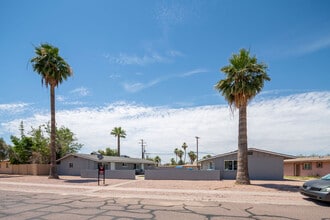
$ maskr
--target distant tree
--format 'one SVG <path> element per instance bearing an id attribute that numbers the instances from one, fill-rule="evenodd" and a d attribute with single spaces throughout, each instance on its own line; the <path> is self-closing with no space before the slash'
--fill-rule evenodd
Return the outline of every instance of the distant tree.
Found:
<path id="1" fill-rule="evenodd" d="M 154 163 L 155 161 L 157 165 L 157 168 L 161 163 L 161 158 L 158 156 L 157 155 L 154 159 Z"/>
<path id="2" fill-rule="evenodd" d="M 184 163 L 182 159 L 184 152 L 182 150 L 178 150 L 178 156 L 180 159 L 178 163 L 179 165 L 183 165 Z"/>
<path id="3" fill-rule="evenodd" d="M 31 163 L 50 164 L 50 147 L 49 149 L 50 141 L 50 127 L 49 123 L 46 125 L 41 125 L 36 128 L 31 127 L 31 130 L 28 134 L 31 136 L 25 136 L 23 122 L 21 122 L 19 130 L 20 129 L 21 137 L 12 136 L 11 139 L 14 145 L 14 146 L 9 149 L 10 155 L 10 159 L 14 164 L 21 163 Z M 58 159 L 70 153 L 77 153 L 81 149 L 82 145 L 78 143 L 73 132 L 71 132 L 69 128 L 63 126 L 60 128 L 56 128 L 56 147 L 57 159 Z"/>
<path id="4" fill-rule="evenodd" d="M 30 60 L 33 66 L 33 70 L 41 76 L 43 85 L 44 83 L 46 87 L 50 86 L 50 92 L 51 114 L 51 129 L 50 148 L 51 154 L 50 173 L 49 178 L 59 179 L 56 165 L 56 133 L 55 110 L 55 88 L 65 80 L 72 75 L 72 69 L 60 55 L 59 57 L 59 49 L 49 44 L 42 44 L 38 47 L 35 47 L 36 56 Z"/>
<path id="5" fill-rule="evenodd" d="M 50 151 L 49 144 L 50 142 L 48 137 L 44 135 L 48 135 L 45 132 L 44 126 L 42 126 L 42 125 L 37 128 L 32 128 L 32 129 L 30 133 L 33 143 L 32 150 L 32 163 L 48 164 L 50 161 Z"/>
<path id="6" fill-rule="evenodd" d="M 119 157 L 120 155 L 120 138 L 126 138 L 126 134 L 125 130 L 124 130 L 120 127 L 114 127 L 110 134 L 116 137 L 117 137 L 117 151 Z"/>
<path id="7" fill-rule="evenodd" d="M 208 155 L 203 156 L 203 159 L 211 158 L 212 157 L 209 153 Z"/>
<path id="8" fill-rule="evenodd" d="M 68 128 L 64 126 L 59 127 L 61 128 L 55 127 L 56 133 L 56 159 L 62 158 L 64 156 L 71 153 L 76 153 L 82 148 L 83 144 L 77 143 L 78 139 L 76 138 L 74 133 Z M 47 141 L 47 146 L 49 146 L 50 142 L 51 132 L 51 128 L 49 124 L 49 123 L 42 125 L 37 129 L 32 128 L 32 137 L 36 137 L 33 133 L 34 130 L 43 134 Z M 42 131 L 38 131 L 39 128 Z"/>
<path id="9" fill-rule="evenodd" d="M 57 159 L 61 158 L 67 154 L 76 153 L 81 149 L 83 145 L 77 142 L 77 139 L 74 134 L 69 128 L 62 126 L 58 129 L 56 129 L 56 153 Z"/>
<path id="10" fill-rule="evenodd" d="M 32 155 L 33 141 L 31 137 L 28 137 L 24 135 L 20 137 L 12 136 L 11 137 L 11 141 L 13 144 L 9 157 L 10 161 L 10 163 L 15 164 L 27 164 L 31 163 L 32 157 Z"/>
<path id="11" fill-rule="evenodd" d="M 104 150 L 106 151 L 102 150 L 98 150 L 99 153 L 105 156 L 116 156 L 118 155 L 117 150 L 111 149 L 108 147 Z"/>
<path id="12" fill-rule="evenodd" d="M 171 158 L 170 162 L 171 160 L 171 165 L 176 165 L 177 164 L 175 159 L 174 158 Z"/>
<path id="13" fill-rule="evenodd" d="M 182 146 L 182 147 L 184 150 L 184 165 L 186 162 L 186 150 L 188 147 L 188 145 L 184 142 Z"/>
<path id="14" fill-rule="evenodd" d="M 174 153 L 176 157 L 176 160 L 175 160 L 177 164 L 178 154 L 179 149 L 177 148 L 175 148 Z"/>
<path id="15" fill-rule="evenodd" d="M 221 71 L 226 75 L 226 78 L 218 82 L 215 87 L 225 98 L 228 102 L 231 108 L 233 106 L 239 110 L 239 121 L 238 144 L 238 151 L 237 155 L 238 163 L 237 167 L 236 184 L 250 184 L 250 181 L 248 169 L 248 154 L 247 131 L 247 106 L 250 100 L 251 100 L 262 90 L 265 81 L 269 81 L 270 79 L 266 72 L 267 66 L 263 63 L 258 63 L 256 56 L 251 57 L 249 51 L 242 48 L 238 54 L 234 54 L 229 60 L 230 65 L 222 67 Z"/>
<path id="16" fill-rule="evenodd" d="M 197 157 L 198 156 L 194 153 L 196 152 L 191 151 L 188 153 L 189 159 L 190 157 L 191 164 L 193 164 Z"/>
<path id="17" fill-rule="evenodd" d="M 9 151 L 9 147 L 6 143 L 3 138 L 0 138 L 0 161 L 3 160 L 8 159 Z"/>

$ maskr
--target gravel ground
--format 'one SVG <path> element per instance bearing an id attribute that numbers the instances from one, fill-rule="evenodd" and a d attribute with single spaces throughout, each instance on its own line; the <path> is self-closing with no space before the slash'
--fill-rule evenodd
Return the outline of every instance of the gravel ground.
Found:
<path id="1" fill-rule="evenodd" d="M 119 186 L 123 188 L 155 189 L 161 189 L 204 190 L 211 190 L 250 191 L 264 192 L 287 191 L 296 192 L 303 183 L 305 181 L 282 180 L 284 181 L 251 181 L 251 185 L 237 185 L 234 180 L 208 181 L 162 180 L 145 180 L 140 176 L 135 180 L 107 179 L 105 181 L 107 186 Z M 97 186 L 97 179 L 81 178 L 78 176 L 60 176 L 60 180 L 52 179 L 48 179 L 48 176 L 37 176 L 15 175 L 0 174 L 0 181 L 23 183 L 31 183 L 48 184 L 80 186 Z"/>
<path id="2" fill-rule="evenodd" d="M 99 187 L 96 179 L 84 178 L 77 176 L 60 176 L 60 179 L 48 179 L 48 176 L 38 176 L 8 175 L 0 174 L 0 190 L 9 191 L 17 191 L 36 193 L 51 193 L 65 195 L 81 195 L 97 197 L 155 199 L 160 200 L 183 201 L 203 201 L 222 202 L 245 203 L 272 204 L 291 205 L 295 204 L 306 205 L 310 205 L 309 201 L 303 199 L 303 196 L 298 192 L 299 186 L 303 185 L 303 181 L 292 181 L 288 180 L 278 181 L 251 181 L 251 185 L 237 185 L 234 180 L 208 181 L 157 180 L 145 180 L 139 175 L 136 180 L 105 179 L 105 186 L 101 182 Z"/>

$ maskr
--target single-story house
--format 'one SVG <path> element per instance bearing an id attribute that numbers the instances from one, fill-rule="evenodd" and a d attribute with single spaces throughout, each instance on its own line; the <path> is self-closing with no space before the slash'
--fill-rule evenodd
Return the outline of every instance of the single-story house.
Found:
<path id="1" fill-rule="evenodd" d="M 57 160 L 57 167 L 59 175 L 73 175 L 80 176 L 83 170 L 97 170 L 101 164 L 104 167 L 105 171 L 110 170 L 141 170 L 150 169 L 155 167 L 155 163 L 152 161 L 143 159 L 135 158 L 124 157 L 110 156 L 102 156 L 98 154 L 69 154 Z"/>
<path id="2" fill-rule="evenodd" d="M 284 175 L 289 176 L 323 176 L 330 173 L 330 156 L 321 156 L 319 157 L 307 157 L 291 159 L 284 160 Z"/>
<path id="3" fill-rule="evenodd" d="M 291 159 L 296 157 L 264 150 L 253 148 L 248 148 L 248 163 L 249 175 L 251 180 L 282 180 L 284 175 L 283 174 L 283 163 L 284 159 Z M 222 154 L 221 154 L 208 158 L 199 161 L 201 164 L 201 169 L 220 170 L 220 179 L 235 179 L 237 171 L 237 151 L 238 150 Z"/>

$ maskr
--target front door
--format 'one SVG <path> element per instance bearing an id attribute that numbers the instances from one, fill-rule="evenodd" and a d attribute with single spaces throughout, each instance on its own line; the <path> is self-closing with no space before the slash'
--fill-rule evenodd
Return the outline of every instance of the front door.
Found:
<path id="1" fill-rule="evenodd" d="M 294 164 L 294 176 L 300 176 L 300 164 L 298 163 L 299 164 Z"/>

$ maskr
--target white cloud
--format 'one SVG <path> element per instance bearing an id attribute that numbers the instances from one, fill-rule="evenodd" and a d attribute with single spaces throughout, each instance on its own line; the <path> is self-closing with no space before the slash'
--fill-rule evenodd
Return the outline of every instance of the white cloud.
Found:
<path id="1" fill-rule="evenodd" d="M 120 53 L 118 56 L 106 55 L 105 54 L 105 58 L 109 60 L 110 63 L 113 63 L 123 65 L 139 65 L 143 66 L 148 64 L 159 63 L 169 62 L 169 60 L 168 58 L 157 53 L 154 53 L 146 55 L 139 56 L 135 55 L 129 55 L 124 53 Z"/>
<path id="2" fill-rule="evenodd" d="M 184 20 L 186 12 L 185 14 L 186 9 L 182 6 L 184 5 L 176 4 L 161 4 L 156 10 L 156 20 L 158 21 L 163 25 L 167 25 L 182 24 Z"/>
<path id="3" fill-rule="evenodd" d="M 0 111 L 12 113 L 17 113 L 23 111 L 27 107 L 31 105 L 28 103 L 12 103 L 10 104 L 0 104 Z"/>
<path id="4" fill-rule="evenodd" d="M 90 92 L 87 88 L 83 87 L 80 87 L 75 89 L 69 92 L 78 96 L 85 97 L 83 96 L 87 96 L 91 93 Z"/>
<path id="5" fill-rule="evenodd" d="M 326 48 L 330 48 L 330 35 L 324 37 L 322 37 L 306 43 L 305 44 L 298 47 L 293 53 L 302 54 L 302 55 L 312 53 Z"/>
<path id="6" fill-rule="evenodd" d="M 119 55 L 113 55 L 107 54 L 103 56 L 111 63 L 122 65 L 136 65 L 143 66 L 151 64 L 160 63 L 167 63 L 172 62 L 174 58 L 183 56 L 185 55 L 181 52 L 177 50 L 169 50 L 165 52 L 162 53 L 150 51 L 148 48 L 149 53 L 148 51 L 146 54 L 140 55 L 123 53 L 119 53 Z"/>
<path id="7" fill-rule="evenodd" d="M 95 108 L 78 108 L 74 110 L 57 111 L 57 122 L 59 126 L 63 125 L 68 127 L 77 135 L 79 142 L 84 144 L 82 152 L 87 153 L 107 147 L 116 148 L 116 139 L 109 134 L 113 127 L 120 126 L 126 130 L 127 138 L 122 140 L 121 153 L 135 157 L 140 157 L 141 151 L 139 142 L 142 137 L 147 143 L 146 152 L 159 154 L 164 162 L 174 157 L 173 150 L 184 142 L 188 144 L 188 150 L 196 151 L 195 136 L 202 137 L 199 141 L 199 149 L 201 157 L 207 153 L 217 154 L 237 149 L 238 112 L 233 116 L 227 106 L 206 106 L 178 109 L 163 107 L 152 107 L 123 103 L 114 103 L 103 107 Z M 249 146 L 289 154 L 328 154 L 330 146 L 330 92 L 312 92 L 253 102 L 248 108 L 248 132 Z M 49 115 L 37 114 L 24 120 L 25 128 L 34 127 L 49 121 Z M 17 133 L 20 119 L 1 124 L 0 130 Z"/>
<path id="8" fill-rule="evenodd" d="M 187 77 L 197 74 L 204 73 L 208 72 L 208 70 L 200 68 L 199 68 L 175 75 L 167 75 L 167 77 L 159 78 L 158 78 L 146 83 L 137 82 L 131 83 L 126 82 L 122 84 L 124 89 L 129 92 L 133 93 L 138 92 L 144 89 L 151 87 L 160 83 L 164 81 L 172 79 L 172 78 Z"/>
<path id="9" fill-rule="evenodd" d="M 126 91 L 133 93 L 137 92 L 142 90 L 153 86 L 157 84 L 162 81 L 160 79 L 156 79 L 147 83 L 142 83 L 138 82 L 134 83 L 123 83 L 123 86 Z"/>
<path id="10" fill-rule="evenodd" d="M 191 76 L 196 74 L 205 73 L 209 71 L 205 69 L 195 69 L 190 71 L 189 71 L 181 74 L 180 76 L 184 77 Z"/>
<path id="11" fill-rule="evenodd" d="M 167 50 L 167 55 L 171 57 L 181 57 L 185 55 L 181 52 L 176 50 L 169 50 L 168 52 Z"/>
<path id="12" fill-rule="evenodd" d="M 330 48 L 330 34 L 324 34 L 326 35 L 318 36 L 308 36 L 302 35 L 299 37 L 295 37 L 293 38 L 291 37 L 285 41 L 285 43 L 278 44 L 273 42 L 271 47 L 273 47 L 264 52 L 265 55 L 277 58 L 281 58 L 281 59 L 289 57 L 302 56 L 309 54 L 328 48 Z"/>
<path id="13" fill-rule="evenodd" d="M 63 102 L 67 99 L 63 96 L 61 95 L 60 95 L 56 95 L 56 101 Z"/>

